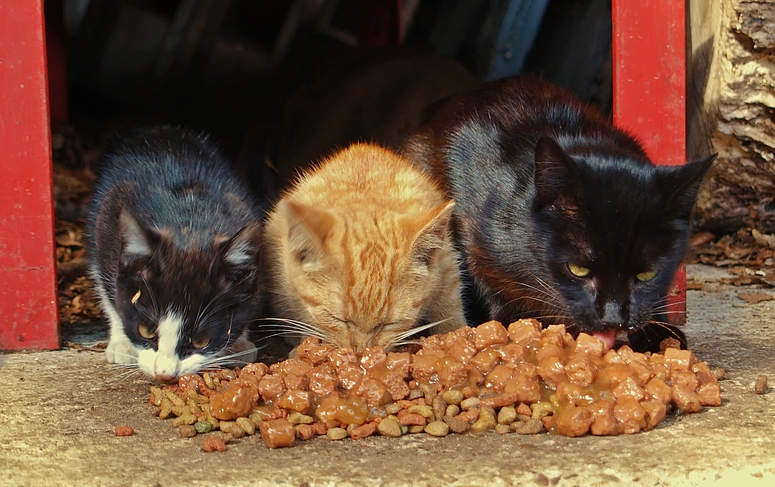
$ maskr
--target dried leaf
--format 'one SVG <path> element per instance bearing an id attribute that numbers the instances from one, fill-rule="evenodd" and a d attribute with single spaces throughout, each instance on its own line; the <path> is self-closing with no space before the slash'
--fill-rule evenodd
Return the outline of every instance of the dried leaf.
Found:
<path id="1" fill-rule="evenodd" d="M 771 249 L 775 249 L 775 235 L 769 235 L 763 234 L 755 229 L 751 229 L 751 233 L 755 240 L 758 244 L 766 246 Z"/>
<path id="2" fill-rule="evenodd" d="M 716 238 L 716 234 L 715 236 L 712 232 L 703 231 L 693 234 L 690 238 L 690 246 L 695 247 L 703 245 L 710 242 Z"/>
<path id="3" fill-rule="evenodd" d="M 699 282 L 690 280 L 686 280 L 686 289 L 689 290 L 701 290 L 703 287 L 703 282 Z"/>
<path id="4" fill-rule="evenodd" d="M 754 304 L 765 301 L 769 301 L 775 299 L 772 295 L 761 293 L 741 293 L 737 296 L 743 300 L 750 304 Z"/>

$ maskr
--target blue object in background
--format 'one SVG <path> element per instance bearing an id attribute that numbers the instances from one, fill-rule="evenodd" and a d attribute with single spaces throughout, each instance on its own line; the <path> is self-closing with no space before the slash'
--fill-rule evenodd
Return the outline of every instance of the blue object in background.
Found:
<path id="1" fill-rule="evenodd" d="M 486 80 L 493 80 L 517 74 L 521 71 L 526 57 L 535 39 L 548 4 L 550 0 L 509 0 L 507 8 L 502 18 L 502 23 L 495 42 L 492 62 Z"/>

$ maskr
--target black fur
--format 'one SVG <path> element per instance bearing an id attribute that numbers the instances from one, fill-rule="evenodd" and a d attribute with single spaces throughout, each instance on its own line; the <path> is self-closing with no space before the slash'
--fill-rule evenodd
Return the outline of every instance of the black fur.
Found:
<path id="1" fill-rule="evenodd" d="M 667 334 L 685 340 L 679 330 L 664 327 L 667 317 L 659 314 L 672 280 L 687 250 L 689 219 L 699 184 L 715 156 L 675 167 L 653 165 L 635 139 L 612 126 L 598 111 L 581 103 L 569 93 L 535 77 L 515 77 L 484 84 L 441 105 L 403 149 L 404 154 L 441 180 L 450 196 L 456 201 L 454 223 L 459 246 L 464 254 L 465 272 L 473 283 L 471 301 L 484 305 L 484 310 L 471 310 L 470 319 L 494 318 L 506 323 L 522 317 L 535 317 L 546 323 L 567 323 L 571 331 L 594 333 L 618 332 L 618 336 L 629 335 L 631 344 L 642 351 L 658 349 L 659 340 Z M 570 272 L 568 263 L 590 269 L 589 275 L 579 278 Z M 657 270 L 656 277 L 644 283 L 635 276 Z"/>
<path id="2" fill-rule="evenodd" d="M 156 340 L 143 338 L 137 330 L 142 323 L 153 331 L 164 314 L 173 311 L 185 318 L 175 351 L 180 360 L 197 353 L 210 356 L 224 353 L 259 314 L 261 302 L 259 283 L 260 213 L 246 189 L 236 178 L 219 152 L 204 136 L 174 127 L 158 126 L 136 130 L 118 137 L 105 151 L 95 189 L 88 225 L 91 246 L 91 271 L 104 307 L 113 307 L 121 320 L 120 324 L 111 323 L 111 342 L 121 334 L 112 327 L 119 326 L 137 349 L 157 349 Z M 208 346 L 197 348 L 191 344 L 208 340 Z M 133 296 L 139 291 L 138 297 L 133 304 Z"/>

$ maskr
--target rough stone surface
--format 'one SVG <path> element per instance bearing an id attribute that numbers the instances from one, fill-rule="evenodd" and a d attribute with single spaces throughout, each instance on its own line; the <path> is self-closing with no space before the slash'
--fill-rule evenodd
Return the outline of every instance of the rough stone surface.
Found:
<path id="1" fill-rule="evenodd" d="M 104 353 L 69 351 L 0 354 L 0 368 L 4 384 L 0 408 L 0 485 L 75 485 L 124 486 L 128 485 L 331 486 L 401 486 L 405 485 L 458 486 L 556 485 L 560 486 L 653 485 L 775 485 L 775 392 L 757 395 L 752 387 L 761 373 L 775 378 L 775 300 L 751 305 L 736 296 L 742 289 L 717 282 L 727 274 L 715 268 L 690 266 L 689 277 L 703 283 L 703 290 L 688 292 L 689 322 L 685 330 L 699 359 L 727 370 L 722 383 L 723 405 L 694 414 L 669 418 L 653 431 L 631 435 L 571 438 L 549 435 L 451 434 L 441 439 L 422 434 L 391 438 L 377 437 L 333 442 L 324 437 L 302 442 L 291 448 L 269 450 L 257 434 L 232 441 L 223 453 L 202 453 L 202 436 L 182 439 L 171 423 L 152 416 L 147 379 L 105 362 Z M 132 425 L 136 434 L 128 437 L 113 436 L 116 425 Z"/>

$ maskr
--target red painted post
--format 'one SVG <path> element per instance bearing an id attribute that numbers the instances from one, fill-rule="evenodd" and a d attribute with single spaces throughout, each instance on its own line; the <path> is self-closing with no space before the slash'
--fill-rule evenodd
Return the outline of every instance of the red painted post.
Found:
<path id="1" fill-rule="evenodd" d="M 0 180 L 0 297 L 0 349 L 53 349 L 59 347 L 52 185 L 52 167 L 48 107 L 43 0 L 3 0 L 0 4 L 0 166 L 2 173 Z"/>
<path id="2" fill-rule="evenodd" d="M 650 158 L 657 164 L 678 165 L 686 163 L 685 138 L 685 0 L 612 0 L 613 29 L 614 124 L 638 136 Z M 683 265 L 675 278 L 669 301 L 669 322 L 679 324 L 686 322 L 686 274 Z"/>

